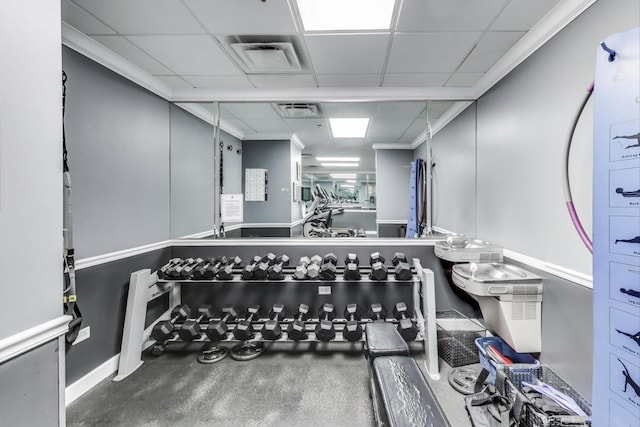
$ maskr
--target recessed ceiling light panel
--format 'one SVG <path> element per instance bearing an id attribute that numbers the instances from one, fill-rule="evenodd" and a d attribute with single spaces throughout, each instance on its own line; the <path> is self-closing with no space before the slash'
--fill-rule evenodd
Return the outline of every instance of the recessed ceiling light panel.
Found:
<path id="1" fill-rule="evenodd" d="M 338 179 L 343 178 L 356 178 L 356 174 L 354 173 L 337 173 L 333 174 L 330 174 L 331 178 Z"/>
<path id="2" fill-rule="evenodd" d="M 334 138 L 363 138 L 365 137 L 369 121 L 369 118 L 329 118 L 329 121 L 332 134 Z"/>
<path id="3" fill-rule="evenodd" d="M 316 160 L 322 162 L 328 161 L 329 162 L 359 162 L 360 158 L 358 157 L 316 157 Z"/>
<path id="4" fill-rule="evenodd" d="M 390 30 L 395 0 L 297 0 L 298 9 L 301 16 L 305 31 L 361 30 Z"/>
<path id="5" fill-rule="evenodd" d="M 328 163 L 321 163 L 321 166 L 324 167 L 357 167 L 358 165 L 358 163 L 350 163 L 334 162 L 330 162 Z"/>

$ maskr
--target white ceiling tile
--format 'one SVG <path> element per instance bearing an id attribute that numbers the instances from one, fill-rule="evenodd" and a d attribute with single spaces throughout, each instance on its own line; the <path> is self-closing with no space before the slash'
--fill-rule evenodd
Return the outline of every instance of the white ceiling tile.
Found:
<path id="1" fill-rule="evenodd" d="M 130 62 L 143 69 L 151 74 L 160 75 L 174 74 L 171 70 L 161 64 L 139 48 L 121 36 L 94 36 L 91 37 L 112 51 Z"/>
<path id="2" fill-rule="evenodd" d="M 173 0 L 76 0 L 77 3 L 120 33 L 125 34 L 201 34 L 206 32 L 181 2 Z"/>
<path id="3" fill-rule="evenodd" d="M 419 115 L 426 107 L 426 101 L 396 101 L 392 102 L 377 102 L 374 115 L 375 118 L 402 118 L 413 119 Z"/>
<path id="4" fill-rule="evenodd" d="M 317 76 L 320 87 L 379 87 L 380 74 L 319 74 Z"/>
<path id="5" fill-rule="evenodd" d="M 245 122 L 239 119 L 224 118 L 230 124 L 242 131 L 246 131 L 250 130 L 253 131 Z"/>
<path id="6" fill-rule="evenodd" d="M 131 41 L 144 50 L 157 60 L 173 70 L 176 74 L 195 75 L 240 75 L 240 72 L 210 37 L 206 35 L 174 35 L 172 36 L 132 36 L 126 37 Z"/>
<path id="7" fill-rule="evenodd" d="M 194 87 L 207 89 L 210 88 L 248 88 L 253 87 L 249 81 L 243 76 L 236 76 L 238 75 L 231 76 L 219 75 L 215 76 L 207 75 L 181 75 L 184 79 L 191 83 Z"/>
<path id="8" fill-rule="evenodd" d="M 258 88 L 276 88 L 299 87 L 316 87 L 316 85 L 312 75 L 306 74 L 270 75 L 248 75 L 249 80 Z"/>
<path id="9" fill-rule="evenodd" d="M 230 113 L 238 119 L 264 119 L 281 120 L 280 117 L 270 103 L 234 102 L 226 102 L 221 104 L 221 109 L 223 109 Z"/>
<path id="10" fill-rule="evenodd" d="M 372 117 L 376 104 L 375 102 L 365 102 L 343 103 L 337 102 L 339 103 L 324 103 L 323 106 L 326 117 L 339 118 L 359 118 Z"/>
<path id="11" fill-rule="evenodd" d="M 153 76 L 173 89 L 190 89 L 193 87 L 177 76 Z"/>
<path id="12" fill-rule="evenodd" d="M 552 9 L 561 1 L 559 0 L 538 0 L 534 1 L 528 0 L 511 0 L 511 1 L 491 27 L 491 30 L 508 31 L 528 31 Z"/>
<path id="13" fill-rule="evenodd" d="M 467 32 L 463 33 L 395 34 L 387 69 L 387 73 L 426 73 L 449 72 L 455 71 L 479 39 L 482 34 L 477 32 Z"/>
<path id="14" fill-rule="evenodd" d="M 368 139 L 386 139 L 390 142 L 395 142 L 407 129 L 414 122 L 415 118 L 409 118 L 401 119 L 397 118 L 393 119 L 388 119 L 378 118 L 370 124 L 367 136 Z M 424 126 L 426 129 L 426 122 L 424 122 Z"/>
<path id="15" fill-rule="evenodd" d="M 488 32 L 482 39 L 465 60 L 458 70 L 458 72 L 485 72 L 515 44 L 525 33 L 521 32 Z"/>
<path id="16" fill-rule="evenodd" d="M 397 31 L 474 31 L 487 29 L 502 9 L 507 0 L 483 0 L 479 1 L 459 0 L 403 0 Z"/>
<path id="17" fill-rule="evenodd" d="M 284 122 L 280 119 L 275 120 L 273 119 L 268 119 L 248 118 L 243 120 L 248 126 L 260 133 L 263 132 L 286 133 L 291 131 Z"/>
<path id="18" fill-rule="evenodd" d="M 385 74 L 383 85 L 385 87 L 438 87 L 443 86 L 452 73 L 447 72 L 445 73 L 401 73 L 395 74 L 389 73 Z"/>
<path id="19" fill-rule="evenodd" d="M 452 75 L 452 76 L 446 84 L 445 86 L 450 87 L 472 87 L 485 73 L 456 73 Z"/>
<path id="20" fill-rule="evenodd" d="M 341 34 L 339 35 L 309 35 L 305 37 L 312 64 L 316 74 L 359 74 L 380 73 L 383 67 L 389 36 L 388 34 L 350 35 Z"/>
<path id="21" fill-rule="evenodd" d="M 283 119 L 284 121 L 291 130 L 297 133 L 307 132 L 322 131 L 327 129 L 328 125 L 327 121 L 323 118 L 296 118 L 294 119 Z"/>
<path id="22" fill-rule="evenodd" d="M 211 33 L 222 34 L 281 34 L 297 32 L 287 0 L 270 0 L 263 2 L 256 0 L 249 1 L 245 0 L 240 1 L 218 0 L 185 0 L 188 6 Z"/>
<path id="23" fill-rule="evenodd" d="M 116 34 L 113 30 L 90 14 L 69 0 L 63 0 L 61 4 L 62 10 L 62 20 L 75 28 L 86 34 Z"/>

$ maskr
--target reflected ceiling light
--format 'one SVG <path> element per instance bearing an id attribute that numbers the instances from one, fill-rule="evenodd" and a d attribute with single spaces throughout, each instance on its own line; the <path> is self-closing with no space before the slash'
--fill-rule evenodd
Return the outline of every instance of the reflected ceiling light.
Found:
<path id="1" fill-rule="evenodd" d="M 344 179 L 349 178 L 356 178 L 356 174 L 354 173 L 337 173 L 333 174 L 330 174 L 331 178 L 340 179 L 340 178 Z"/>
<path id="2" fill-rule="evenodd" d="M 353 30 L 390 30 L 395 0 L 297 0 L 297 4 L 305 31 Z"/>
<path id="3" fill-rule="evenodd" d="M 316 160 L 322 162 L 328 161 L 331 162 L 359 162 L 360 158 L 358 157 L 316 157 Z"/>
<path id="4" fill-rule="evenodd" d="M 356 180 L 354 179 L 349 179 L 345 181 L 348 183 L 356 183 Z"/>
<path id="5" fill-rule="evenodd" d="M 338 186 L 343 187 L 350 188 L 354 188 L 354 185 L 352 184 L 341 184 Z"/>
<path id="6" fill-rule="evenodd" d="M 333 163 L 321 163 L 321 166 L 324 167 L 357 167 L 358 165 L 358 163 L 350 163 L 337 162 Z"/>
<path id="7" fill-rule="evenodd" d="M 365 137 L 369 121 L 369 118 L 329 118 L 329 121 L 332 134 L 334 138 L 363 138 Z"/>

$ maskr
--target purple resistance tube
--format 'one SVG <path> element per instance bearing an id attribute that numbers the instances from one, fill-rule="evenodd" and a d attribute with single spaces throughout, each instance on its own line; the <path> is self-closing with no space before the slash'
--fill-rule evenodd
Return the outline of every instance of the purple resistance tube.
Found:
<path id="1" fill-rule="evenodd" d="M 572 201 L 566 202 L 566 204 L 572 221 L 581 239 L 589 251 L 593 253 L 593 248 L 592 243 L 582 225 L 579 219 L 575 209 Z"/>

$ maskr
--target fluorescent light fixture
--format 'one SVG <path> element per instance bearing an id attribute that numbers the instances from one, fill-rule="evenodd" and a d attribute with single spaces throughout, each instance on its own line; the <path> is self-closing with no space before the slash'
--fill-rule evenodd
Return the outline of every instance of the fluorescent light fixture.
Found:
<path id="1" fill-rule="evenodd" d="M 390 30 L 395 0 L 296 0 L 305 31 L 352 30 Z"/>
<path id="2" fill-rule="evenodd" d="M 330 174 L 331 178 L 338 179 L 356 178 L 356 174 L 354 173 L 336 173 L 334 174 Z"/>
<path id="3" fill-rule="evenodd" d="M 324 167 L 357 167 L 358 165 L 358 163 L 347 163 L 339 162 L 335 162 L 333 163 L 321 163 L 321 166 Z"/>
<path id="4" fill-rule="evenodd" d="M 329 162 L 359 162 L 360 158 L 358 157 L 316 157 L 316 160 L 322 162 L 328 161 Z"/>
<path id="5" fill-rule="evenodd" d="M 356 180 L 354 179 L 349 179 L 345 181 L 348 183 L 356 183 Z"/>
<path id="6" fill-rule="evenodd" d="M 369 121 L 369 118 L 329 118 L 331 131 L 334 138 L 363 138 L 365 137 Z"/>
<path id="7" fill-rule="evenodd" d="M 340 184 L 340 187 L 350 188 L 354 188 L 354 185 L 350 184 Z"/>

